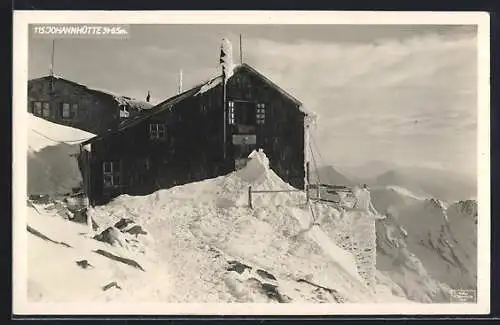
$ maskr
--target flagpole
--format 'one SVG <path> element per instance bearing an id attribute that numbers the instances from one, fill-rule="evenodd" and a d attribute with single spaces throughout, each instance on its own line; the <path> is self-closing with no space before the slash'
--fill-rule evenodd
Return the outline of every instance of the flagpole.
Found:
<path id="1" fill-rule="evenodd" d="M 223 112 L 224 110 L 223 117 L 224 121 L 223 128 L 223 153 L 224 161 L 226 158 L 226 150 L 227 134 L 226 136 L 227 130 L 226 132 L 227 119 L 226 96 L 227 98 L 226 91 L 226 74 L 223 68 L 222 71 L 222 77 L 223 97 Z"/>

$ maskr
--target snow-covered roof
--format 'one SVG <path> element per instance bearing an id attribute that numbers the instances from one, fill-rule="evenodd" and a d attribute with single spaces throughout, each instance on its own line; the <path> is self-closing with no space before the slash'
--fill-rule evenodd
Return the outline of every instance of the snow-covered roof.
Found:
<path id="1" fill-rule="evenodd" d="M 133 110 L 140 111 L 146 110 L 151 108 L 155 106 L 150 103 L 133 98 L 121 95 L 116 94 L 108 90 L 100 89 L 86 86 L 82 84 L 62 77 L 57 75 L 52 76 L 46 76 L 29 80 L 31 82 L 37 80 L 54 78 L 71 84 L 78 87 L 81 87 L 91 92 L 98 93 L 109 97 L 113 99 L 118 105 L 126 107 Z"/>

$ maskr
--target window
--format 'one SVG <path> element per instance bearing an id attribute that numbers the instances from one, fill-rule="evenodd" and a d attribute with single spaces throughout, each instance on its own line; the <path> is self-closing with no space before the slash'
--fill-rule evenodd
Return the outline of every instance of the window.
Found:
<path id="1" fill-rule="evenodd" d="M 228 105 L 229 109 L 229 123 L 230 125 L 234 125 L 235 123 L 235 114 L 234 103 L 233 101 L 229 101 Z"/>
<path id="2" fill-rule="evenodd" d="M 125 106 L 120 106 L 119 115 L 122 118 L 126 118 L 130 117 L 130 114 Z"/>
<path id="3" fill-rule="evenodd" d="M 33 106 L 34 104 L 33 111 L 34 115 L 38 116 L 42 116 L 42 103 L 40 102 L 34 102 Z"/>
<path id="4" fill-rule="evenodd" d="M 103 181 L 104 187 L 115 187 L 119 186 L 120 182 L 119 168 L 116 162 L 108 161 L 104 162 L 103 163 Z"/>
<path id="5" fill-rule="evenodd" d="M 250 101 L 237 100 L 239 101 L 231 101 L 228 103 L 229 113 L 229 124 L 243 125 L 250 126 L 255 126 L 256 124 L 255 103 Z"/>
<path id="6" fill-rule="evenodd" d="M 257 105 L 256 116 L 256 120 L 257 124 L 261 124 L 259 125 L 265 124 L 265 104 L 261 103 L 258 103 Z"/>
<path id="7" fill-rule="evenodd" d="M 60 114 L 63 119 L 75 119 L 77 115 L 78 108 L 78 104 L 62 103 L 61 110 L 61 114 Z"/>
<path id="8" fill-rule="evenodd" d="M 165 139 L 166 133 L 166 128 L 164 124 L 150 124 L 150 139 Z"/>
<path id="9" fill-rule="evenodd" d="M 78 109 L 78 104 L 74 103 L 73 103 L 71 107 L 71 110 L 72 118 L 76 118 L 78 114 L 77 115 Z"/>
<path id="10" fill-rule="evenodd" d="M 44 118 L 50 117 L 50 103 L 46 102 L 44 103 L 43 104 L 43 111 L 42 113 Z"/>
<path id="11" fill-rule="evenodd" d="M 62 106 L 62 113 L 61 115 L 63 119 L 70 119 L 71 116 L 70 105 L 69 103 L 63 103 Z"/>

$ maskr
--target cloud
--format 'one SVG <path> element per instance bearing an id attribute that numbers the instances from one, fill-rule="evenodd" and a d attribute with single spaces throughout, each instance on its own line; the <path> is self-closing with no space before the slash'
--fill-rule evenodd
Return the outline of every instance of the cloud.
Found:
<path id="1" fill-rule="evenodd" d="M 476 152 L 475 129 L 477 115 L 476 92 L 477 83 L 476 54 L 477 41 L 474 34 L 428 34 L 402 39 L 384 40 L 368 43 L 332 43 L 303 40 L 295 43 L 287 43 L 262 39 L 246 39 L 246 55 L 247 61 L 303 101 L 306 106 L 320 115 L 319 125 L 314 134 L 324 157 L 329 163 L 344 165 L 360 164 L 373 159 L 392 159 L 395 163 L 448 165 L 455 169 L 475 169 Z"/>

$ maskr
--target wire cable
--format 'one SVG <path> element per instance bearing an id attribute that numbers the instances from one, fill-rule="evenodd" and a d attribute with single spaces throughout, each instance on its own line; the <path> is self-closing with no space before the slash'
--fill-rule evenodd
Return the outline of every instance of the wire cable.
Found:
<path id="1" fill-rule="evenodd" d="M 45 138 L 50 141 L 61 144 L 71 144 L 79 142 L 82 142 L 92 138 L 92 137 L 75 140 L 70 140 L 66 141 L 58 140 L 53 139 L 33 129 L 30 130 Z"/>

